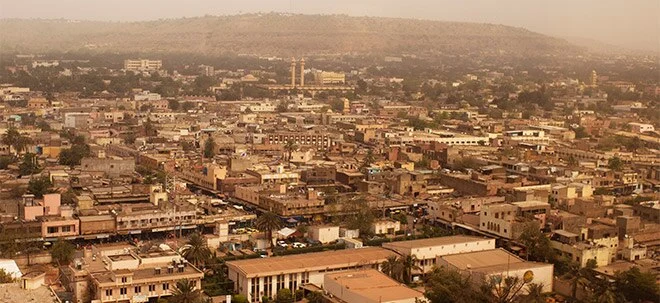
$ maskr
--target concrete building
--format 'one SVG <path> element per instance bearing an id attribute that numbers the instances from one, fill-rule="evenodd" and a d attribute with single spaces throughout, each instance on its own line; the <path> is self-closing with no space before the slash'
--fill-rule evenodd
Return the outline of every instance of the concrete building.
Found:
<path id="1" fill-rule="evenodd" d="M 135 159 L 131 158 L 124 159 L 118 158 L 83 158 L 81 161 L 81 172 L 96 173 L 109 177 L 130 176 L 134 173 L 135 167 Z"/>
<path id="2" fill-rule="evenodd" d="M 428 302 L 423 293 L 412 289 L 394 280 L 377 270 L 373 269 L 357 270 L 330 274 L 326 274 L 324 278 L 324 289 L 335 298 L 347 303 L 419 303 Z"/>
<path id="3" fill-rule="evenodd" d="M 550 210 L 550 206 L 547 202 L 535 201 L 523 201 L 525 202 L 502 203 L 484 205 L 480 213 L 479 222 L 479 229 L 486 232 L 508 239 L 516 239 L 522 231 L 526 223 L 534 220 L 539 221 L 540 227 L 545 224 L 546 217 Z"/>
<path id="4" fill-rule="evenodd" d="M 336 241 L 339 239 L 339 226 L 311 226 L 309 229 L 310 238 L 318 241 L 324 244 Z"/>
<path id="5" fill-rule="evenodd" d="M 137 59 L 128 59 L 124 61 L 124 69 L 132 71 L 154 71 L 162 69 L 162 60 Z"/>
<path id="6" fill-rule="evenodd" d="M 384 234 L 393 235 L 400 230 L 401 230 L 401 225 L 399 221 L 393 220 L 384 219 L 382 220 L 378 220 L 373 222 L 371 226 L 371 232 L 378 235 Z"/>
<path id="7" fill-rule="evenodd" d="M 478 285 L 496 277 L 518 277 L 522 283 L 524 280 L 525 276 L 533 278 L 528 283 L 543 284 L 543 292 L 551 292 L 553 289 L 553 278 L 554 266 L 550 264 L 525 261 L 515 255 L 501 249 L 488 250 L 450 255 L 438 257 L 438 267 L 445 267 L 460 272 L 461 274 L 469 276 L 472 282 Z M 521 292 L 525 293 L 526 289 Z"/>
<path id="8" fill-rule="evenodd" d="M 171 295 L 178 280 L 188 279 L 196 289 L 200 289 L 204 273 L 191 264 L 187 263 L 179 254 L 166 247 L 154 247 L 142 252 L 130 247 L 116 245 L 105 250 L 94 248 L 85 250 L 83 258 L 74 260 L 64 272 L 70 288 L 74 294 L 76 302 L 85 302 L 87 298 L 95 302 L 146 302 Z"/>
<path id="9" fill-rule="evenodd" d="M 345 84 L 345 74 L 343 73 L 334 72 L 316 71 L 314 74 L 315 81 L 317 85 L 322 85 L 341 84 Z"/>
<path id="10" fill-rule="evenodd" d="M 654 126 L 653 124 L 648 124 L 638 123 L 632 122 L 632 123 L 627 124 L 631 126 L 631 131 L 637 133 L 653 132 L 655 131 Z"/>
<path id="11" fill-rule="evenodd" d="M 386 261 L 387 257 L 397 255 L 393 252 L 379 247 L 370 247 L 358 249 L 332 251 L 256 259 L 232 261 L 227 262 L 228 270 L 228 276 L 234 283 L 235 291 L 246 296 L 249 302 L 259 302 L 263 296 L 274 297 L 279 289 L 286 288 L 294 291 L 306 284 L 313 284 L 319 287 L 324 287 L 324 277 L 326 273 L 366 268 L 378 269 L 381 263 Z"/>
<path id="12" fill-rule="evenodd" d="M 429 273 L 436 265 L 437 256 L 441 256 L 495 249 L 495 239 L 466 236 L 450 236 L 443 237 L 405 241 L 389 242 L 383 243 L 382 247 L 388 249 L 392 250 L 404 256 L 410 255 L 415 256 L 418 261 L 415 265 L 422 269 L 421 273 Z"/>

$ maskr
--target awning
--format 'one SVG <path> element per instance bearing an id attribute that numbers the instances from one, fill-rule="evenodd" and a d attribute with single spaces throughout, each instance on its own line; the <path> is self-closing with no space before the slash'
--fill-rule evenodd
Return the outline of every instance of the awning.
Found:
<path id="1" fill-rule="evenodd" d="M 283 228 L 276 233 L 284 237 L 288 237 L 292 235 L 292 234 L 296 232 L 296 230 L 295 229 L 287 228 Z"/>

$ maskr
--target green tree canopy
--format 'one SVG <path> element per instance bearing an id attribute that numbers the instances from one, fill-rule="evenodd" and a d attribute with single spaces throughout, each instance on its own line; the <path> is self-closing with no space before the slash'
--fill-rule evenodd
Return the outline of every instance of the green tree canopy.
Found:
<path id="1" fill-rule="evenodd" d="M 53 260 L 59 264 L 67 264 L 73 259 L 75 251 L 75 247 L 70 243 L 62 239 L 58 239 L 52 247 L 50 251 L 51 256 Z"/>
<path id="2" fill-rule="evenodd" d="M 49 193 L 51 190 L 52 184 L 48 176 L 41 176 L 43 177 L 36 178 L 29 181 L 28 186 L 28 192 L 34 194 L 36 198 L 43 198 L 43 195 Z"/>
<path id="3" fill-rule="evenodd" d="M 196 266 L 204 265 L 208 261 L 211 256 L 211 252 L 206 243 L 204 238 L 198 233 L 193 233 L 189 238 L 187 244 L 184 248 L 182 252 L 183 257 Z"/>

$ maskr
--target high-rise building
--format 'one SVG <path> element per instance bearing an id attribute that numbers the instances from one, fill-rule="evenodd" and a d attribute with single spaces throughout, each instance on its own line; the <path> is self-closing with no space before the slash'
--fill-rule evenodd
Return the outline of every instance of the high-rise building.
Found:
<path id="1" fill-rule="evenodd" d="M 134 71 L 151 71 L 160 70 L 162 67 L 162 60 L 137 59 L 128 59 L 124 61 L 124 69 Z"/>

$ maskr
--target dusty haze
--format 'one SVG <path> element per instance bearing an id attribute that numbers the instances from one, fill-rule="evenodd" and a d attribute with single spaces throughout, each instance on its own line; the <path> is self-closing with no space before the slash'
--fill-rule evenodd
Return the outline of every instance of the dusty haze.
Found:
<path id="1" fill-rule="evenodd" d="M 221 15 L 272 11 L 311 14 L 346 14 L 356 16 L 377 16 L 492 23 L 523 27 L 530 30 L 560 37 L 575 37 L 592 39 L 632 49 L 660 52 L 660 0 L 556 0 L 552 1 L 534 0 L 414 0 L 403 1 L 381 0 L 340 0 L 328 1 L 284 0 L 253 1 L 239 0 L 212 1 L 196 0 L 179 1 L 167 0 L 115 0 L 111 1 L 89 0 L 26 0 L 20 1 L 0 0 L 0 18 L 56 18 L 113 21 L 134 21 L 212 15 Z"/>

